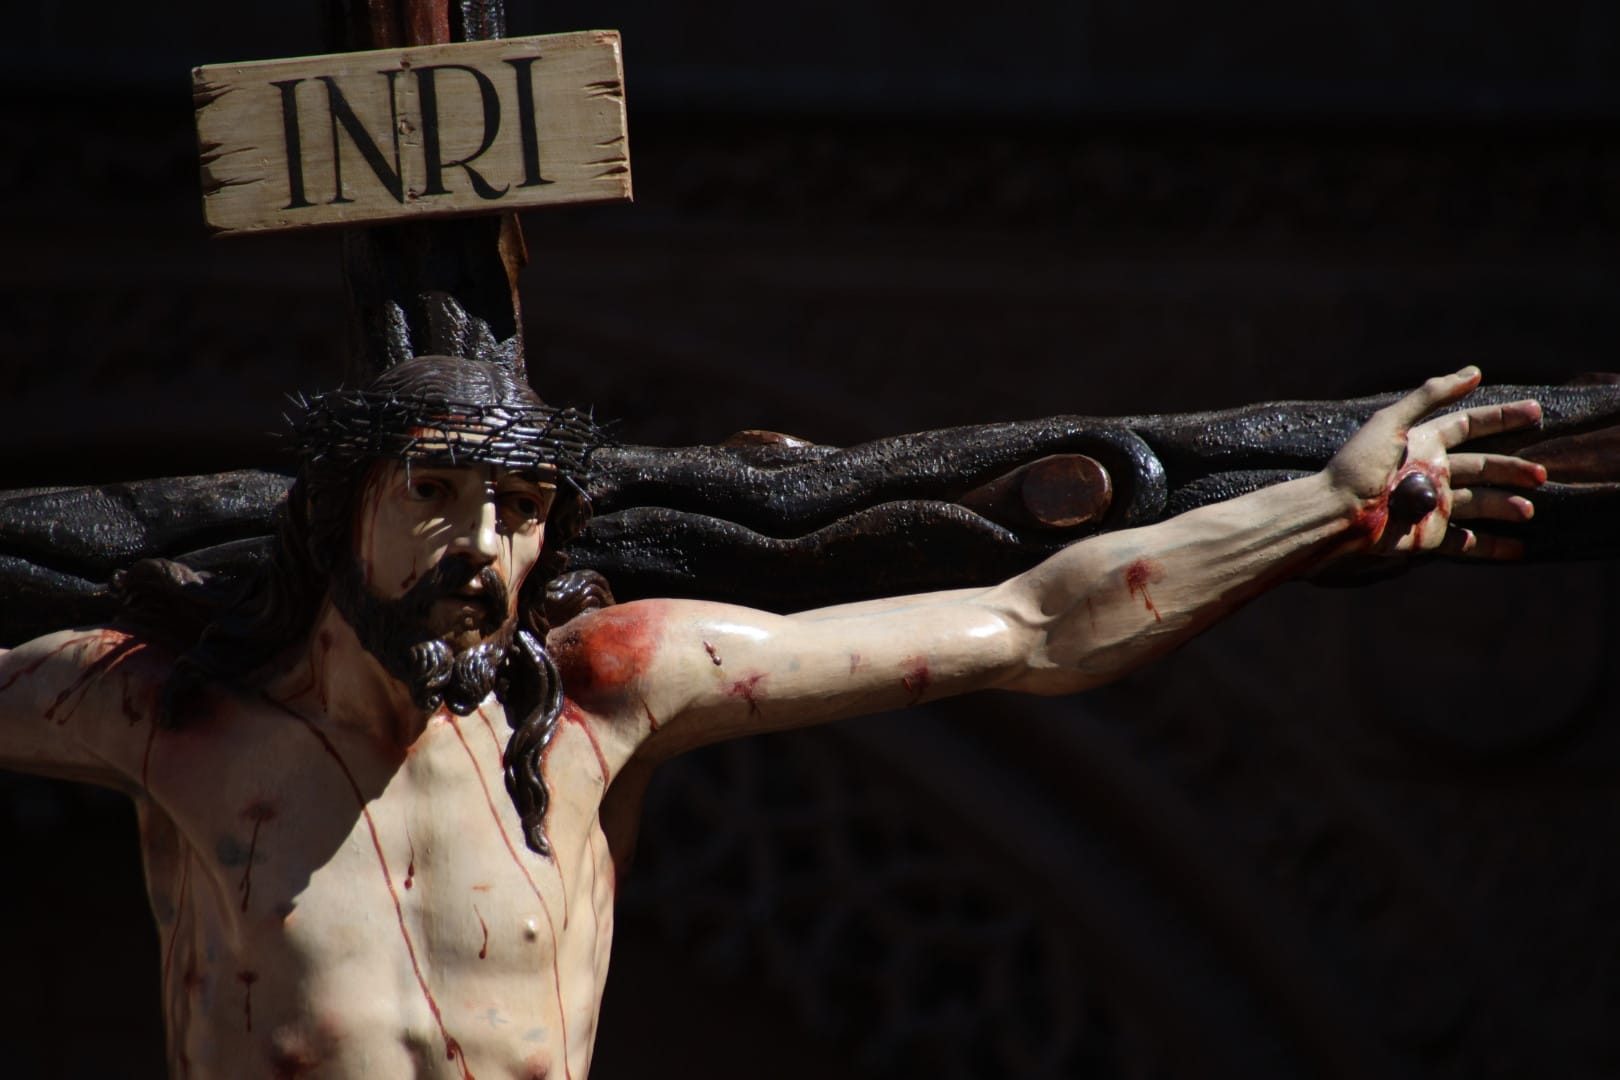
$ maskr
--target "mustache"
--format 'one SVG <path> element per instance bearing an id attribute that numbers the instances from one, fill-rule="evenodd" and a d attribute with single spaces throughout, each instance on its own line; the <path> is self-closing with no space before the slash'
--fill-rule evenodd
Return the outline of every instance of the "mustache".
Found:
<path id="1" fill-rule="evenodd" d="M 507 585 L 492 565 L 479 567 L 464 558 L 452 556 L 442 559 L 413 584 L 398 601 L 402 608 L 411 615 L 425 617 L 435 603 L 443 599 L 467 600 L 461 593 L 474 584 L 479 587 L 472 601 L 485 609 L 486 619 L 496 626 L 505 621 L 509 608 L 509 591 Z"/>

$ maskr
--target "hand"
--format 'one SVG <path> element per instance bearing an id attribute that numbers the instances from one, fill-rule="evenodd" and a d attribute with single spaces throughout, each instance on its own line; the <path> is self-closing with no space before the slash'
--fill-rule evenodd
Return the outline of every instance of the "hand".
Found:
<path id="1" fill-rule="evenodd" d="M 1540 403 L 1530 400 L 1468 409 L 1425 420 L 1435 410 L 1463 398 L 1480 383 L 1480 370 L 1472 365 L 1452 375 L 1433 378 L 1401 400 L 1375 413 L 1329 462 L 1326 472 L 1332 481 L 1356 501 L 1358 543 L 1350 549 L 1375 552 L 1424 551 L 1492 558 L 1515 558 L 1522 554 L 1522 545 L 1513 539 L 1477 534 L 1456 522 L 1471 520 L 1525 522 L 1535 514 L 1530 499 L 1502 488 L 1534 488 L 1546 480 L 1546 470 L 1540 465 L 1510 455 L 1448 452 L 1467 440 L 1536 425 L 1541 419 Z"/>

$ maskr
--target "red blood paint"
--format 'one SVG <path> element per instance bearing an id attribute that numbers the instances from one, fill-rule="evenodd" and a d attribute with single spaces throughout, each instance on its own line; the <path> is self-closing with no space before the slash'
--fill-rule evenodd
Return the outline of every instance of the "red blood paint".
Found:
<path id="1" fill-rule="evenodd" d="M 641 702 L 643 711 L 649 724 L 649 733 L 656 733 L 660 728 L 660 723 L 644 700 Z"/>
<path id="2" fill-rule="evenodd" d="M 920 699 L 931 684 L 931 670 L 927 657 L 912 657 L 903 662 L 902 682 L 908 693 L 912 695 L 914 703 Z"/>
<path id="3" fill-rule="evenodd" d="M 407 834 L 409 853 L 407 871 L 403 883 L 403 888 L 409 890 L 413 888 L 415 872 L 415 860 L 414 843 Z"/>
<path id="4" fill-rule="evenodd" d="M 595 733 L 584 716 L 572 702 L 565 700 L 560 715 L 560 722 L 573 724 L 579 727 L 589 741 L 600 768 L 604 788 L 611 783 L 611 774 Z"/>
<path id="5" fill-rule="evenodd" d="M 761 716 L 758 700 L 764 695 L 759 686 L 768 678 L 765 673 L 756 673 L 727 685 L 724 691 L 726 695 L 743 699 L 747 703 L 749 716 Z"/>
<path id="6" fill-rule="evenodd" d="M 477 759 L 453 715 L 449 723 L 468 755 L 498 832 L 510 856 L 534 894 L 543 912 L 552 941 L 551 960 L 554 988 L 559 1007 L 559 1024 L 564 1053 L 565 1080 L 572 1080 L 567 1061 L 568 1036 L 560 980 L 556 927 L 549 906 L 519 855 L 508 833 L 491 796 L 488 785 Z M 564 913 L 564 928 L 568 927 L 566 907 Z M 564 887 L 563 894 L 565 905 L 567 893 Z"/>
<path id="7" fill-rule="evenodd" d="M 722 665 L 722 660 L 713 645 L 706 640 L 701 643 L 714 665 L 718 667 Z"/>
<path id="8" fill-rule="evenodd" d="M 176 941 L 179 937 L 182 920 L 188 895 L 189 868 L 191 863 L 191 848 L 185 846 L 174 921 L 169 931 L 169 939 L 166 945 L 161 968 L 160 986 L 164 1002 L 168 1001 L 168 986 Z"/>
<path id="9" fill-rule="evenodd" d="M 182 984 L 189 993 L 195 992 L 202 984 L 202 976 L 196 966 L 196 959 L 194 955 L 188 958 L 186 969 L 182 977 Z"/>
<path id="10" fill-rule="evenodd" d="M 1162 617 L 1152 601 L 1148 589 L 1148 585 L 1162 577 L 1162 571 L 1158 564 L 1147 558 L 1141 558 L 1132 562 L 1124 571 L 1124 580 L 1130 595 L 1134 596 L 1139 592 L 1143 600 L 1145 609 L 1153 614 L 1156 622 L 1162 622 Z"/>
<path id="11" fill-rule="evenodd" d="M 251 1032 L 253 1028 L 251 997 L 253 984 L 258 980 L 258 976 L 255 972 L 248 970 L 238 971 L 236 979 L 244 985 L 244 1012 L 247 1031 Z"/>
<path id="12" fill-rule="evenodd" d="M 487 925 L 476 905 L 474 905 L 474 911 L 480 925 L 482 932 L 482 944 L 477 957 L 481 960 L 487 959 L 488 949 L 489 933 Z"/>
<path id="13" fill-rule="evenodd" d="M 122 691 L 121 702 L 121 709 L 130 728 L 135 726 L 144 718 L 134 696 L 133 685 L 131 680 L 126 673 L 121 680 Z"/>
<path id="14" fill-rule="evenodd" d="M 153 747 L 160 729 L 157 724 L 153 723 L 148 736 L 142 758 L 141 773 L 141 783 L 143 788 L 149 788 L 149 771 Z"/>
<path id="15" fill-rule="evenodd" d="M 505 748 L 496 732 L 490 719 L 481 707 L 476 710 L 476 714 L 482 722 L 490 737 L 503 768 L 506 764 L 505 753 Z"/>
<path id="16" fill-rule="evenodd" d="M 144 644 L 130 637 L 111 631 L 105 631 L 100 634 L 102 644 L 112 643 L 110 648 L 82 671 L 74 682 L 61 692 L 50 707 L 45 710 L 43 719 L 54 720 L 59 725 L 65 724 L 77 710 L 95 681 L 116 668 L 122 661 L 145 648 Z M 74 694 L 79 694 L 78 700 L 57 719 L 55 715 Z"/>
<path id="17" fill-rule="evenodd" d="M 601 933 L 600 920 L 596 902 L 596 896 L 598 885 L 597 865 L 598 859 L 595 851 L 594 832 L 587 832 L 586 836 L 587 844 L 587 860 L 590 866 L 591 875 L 590 905 L 593 921 L 593 940 L 599 942 Z"/>
<path id="18" fill-rule="evenodd" d="M 241 903 L 241 911 L 245 913 L 248 909 L 251 892 L 251 877 L 256 855 L 256 848 L 261 826 L 268 821 L 274 820 L 278 813 L 273 803 L 263 799 L 252 800 L 240 815 L 253 823 L 249 849 L 243 874 L 239 887 L 242 896 Z"/>
<path id="19" fill-rule="evenodd" d="M 337 765 L 348 783 L 368 828 L 386 887 L 394 907 L 398 925 L 416 981 L 446 1044 L 447 1060 L 459 1060 L 464 1080 L 474 1080 L 459 1044 L 448 1032 L 439 1006 L 424 977 L 413 941 L 406 923 L 403 910 L 369 805 L 349 766 L 327 736 L 308 719 L 268 695 L 260 695 L 267 703 L 301 722 Z"/>
<path id="20" fill-rule="evenodd" d="M 662 625 L 661 608 L 645 602 L 598 610 L 579 617 L 551 636 L 548 645 L 570 696 L 582 700 L 597 696 L 616 697 L 650 666 Z"/>
<path id="21" fill-rule="evenodd" d="M 1435 469 L 1426 462 L 1411 462 L 1400 470 L 1392 479 L 1384 492 L 1357 512 L 1351 523 L 1351 533 L 1365 538 L 1368 546 L 1376 544 L 1382 539 L 1389 524 L 1389 495 L 1407 476 L 1417 473 L 1427 476 L 1434 485 L 1437 492 L 1444 492 L 1449 481 L 1449 472 Z M 1416 527 L 1420 522 L 1404 522 L 1409 530 Z M 1442 501 L 1442 506 L 1449 506 L 1449 502 Z"/>
<path id="22" fill-rule="evenodd" d="M 408 590 L 416 583 L 420 576 L 417 570 L 413 568 L 400 583 L 399 588 L 402 593 Z"/>
<path id="23" fill-rule="evenodd" d="M 1095 631 L 1096 625 L 1096 616 L 1093 602 L 1090 596 L 1086 596 L 1085 601 L 1091 626 Z"/>
<path id="24" fill-rule="evenodd" d="M 849 673 L 853 676 L 864 664 L 863 657 L 859 652 L 850 653 L 849 662 Z"/>
<path id="25" fill-rule="evenodd" d="M 11 675 L 0 687 L 0 693 L 6 691 L 21 678 L 35 674 L 43 665 L 69 648 L 85 643 L 98 637 L 99 633 L 91 633 L 66 640 Z"/>

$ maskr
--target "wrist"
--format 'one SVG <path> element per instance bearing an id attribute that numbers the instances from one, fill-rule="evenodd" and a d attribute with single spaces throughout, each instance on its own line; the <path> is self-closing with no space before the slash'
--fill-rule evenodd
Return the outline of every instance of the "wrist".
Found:
<path id="1" fill-rule="evenodd" d="M 1331 468 L 1318 473 L 1315 477 L 1327 491 L 1326 497 L 1336 516 L 1339 536 L 1343 543 L 1340 554 L 1369 550 L 1381 538 L 1388 523 L 1389 513 L 1387 487 L 1369 496 L 1334 475 Z"/>

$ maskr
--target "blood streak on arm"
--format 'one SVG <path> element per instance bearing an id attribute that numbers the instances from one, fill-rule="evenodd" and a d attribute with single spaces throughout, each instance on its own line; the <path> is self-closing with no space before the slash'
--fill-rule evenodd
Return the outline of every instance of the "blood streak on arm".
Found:
<path id="1" fill-rule="evenodd" d="M 929 662 L 926 657 L 911 657 L 904 661 L 902 667 L 902 684 L 911 696 L 913 705 L 920 700 L 931 684 L 931 670 Z"/>
<path id="2" fill-rule="evenodd" d="M 65 724 L 77 710 L 95 681 L 114 670 L 125 660 L 139 653 L 146 647 L 144 643 L 124 634 L 111 630 L 98 632 L 100 643 L 108 646 L 107 651 L 84 669 L 73 683 L 61 691 L 53 703 L 44 713 L 45 720 L 54 720 L 59 725 Z M 69 709 L 63 710 L 63 706 L 77 693 L 78 698 Z M 55 715 L 62 709 L 60 716 Z"/>
<path id="3" fill-rule="evenodd" d="M 1133 596 L 1140 593 L 1146 610 L 1152 613 L 1156 622 L 1162 622 L 1162 617 L 1153 602 L 1148 590 L 1148 585 L 1162 577 L 1162 570 L 1158 564 L 1148 558 L 1138 558 L 1128 565 L 1124 572 L 1124 580 L 1129 594 Z"/>
<path id="4" fill-rule="evenodd" d="M 738 698 L 746 702 L 749 716 L 762 716 L 758 701 L 765 696 L 760 686 L 769 678 L 765 673 L 756 673 L 727 684 L 724 691 L 727 696 Z"/>
<path id="5" fill-rule="evenodd" d="M 100 631 L 67 639 L 15 672 L 0 685 L 0 693 L 7 691 L 21 679 L 35 674 L 48 662 L 68 649 L 96 639 L 102 635 Z"/>

